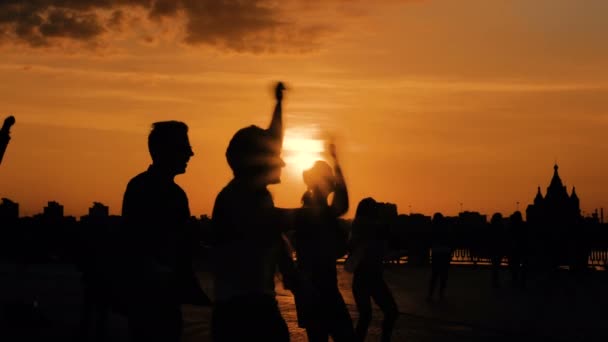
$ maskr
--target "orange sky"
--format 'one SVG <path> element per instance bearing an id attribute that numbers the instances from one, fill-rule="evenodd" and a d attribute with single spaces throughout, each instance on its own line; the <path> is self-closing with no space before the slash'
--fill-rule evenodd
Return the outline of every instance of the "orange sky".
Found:
<path id="1" fill-rule="evenodd" d="M 289 86 L 284 105 L 285 121 L 293 147 L 315 152 L 318 146 L 302 140 L 325 134 L 337 135 L 338 150 L 351 195 L 351 217 L 358 201 L 366 195 L 397 204 L 400 212 L 456 214 L 460 209 L 511 214 L 519 201 L 521 210 L 533 200 L 537 186 L 547 189 L 556 160 L 565 185 L 576 188 L 585 213 L 608 205 L 607 159 L 608 105 L 608 20 L 608 2 L 601 0 L 423 1 L 343 1 L 252 1 L 247 4 L 183 0 L 172 2 L 134 0 L 129 8 L 121 0 L 64 2 L 66 7 L 54 7 L 51 0 L 25 6 L 28 1 L 5 1 L 0 8 L 0 77 L 0 117 L 12 114 L 18 119 L 0 171 L 0 194 L 21 204 L 21 216 L 40 212 L 49 199 L 63 203 L 67 215 L 84 215 L 95 200 L 110 206 L 110 212 L 118 215 L 126 182 L 150 164 L 145 141 L 152 121 L 171 119 L 187 121 L 195 154 L 185 175 L 175 178 L 189 195 L 192 214 L 210 214 L 215 196 L 232 176 L 223 154 L 235 130 L 251 124 L 267 126 L 273 106 L 272 83 L 282 79 Z M 297 206 L 304 187 L 295 160 L 284 171 L 282 184 L 271 188 L 278 206 Z"/>

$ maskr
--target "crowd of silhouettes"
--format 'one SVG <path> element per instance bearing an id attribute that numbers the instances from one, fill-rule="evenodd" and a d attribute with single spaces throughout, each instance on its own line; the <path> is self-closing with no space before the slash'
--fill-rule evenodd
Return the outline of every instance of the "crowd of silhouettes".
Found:
<path id="1" fill-rule="evenodd" d="M 532 245 L 543 257 L 554 258 L 551 248 L 538 243 L 543 235 L 534 235 L 518 211 L 507 218 L 496 212 L 482 229 L 473 229 L 457 220 L 435 213 L 432 218 L 398 215 L 395 206 L 367 197 L 359 202 L 348 232 L 340 218 L 349 210 L 349 195 L 334 143 L 328 143 L 329 162 L 319 160 L 301 175 L 307 188 L 301 199 L 301 207 L 277 208 L 267 187 L 281 182 L 281 170 L 286 165 L 281 157 L 284 135 L 283 106 L 284 84 L 279 82 L 273 91 L 276 101 L 268 128 L 251 125 L 238 130 L 229 141 L 225 155 L 234 176 L 216 197 L 211 218 L 206 218 L 204 231 L 194 228 L 186 192 L 175 182 L 175 177 L 186 172 L 188 162 L 194 155 L 188 136 L 188 125 L 179 121 L 154 122 L 148 137 L 148 150 L 153 163 L 129 181 L 124 192 L 121 220 L 116 224 L 98 220 L 86 221 L 86 232 L 55 218 L 43 217 L 43 223 L 58 227 L 67 239 L 45 236 L 40 240 L 14 235 L 15 241 L 53 241 L 61 247 L 47 252 L 74 263 L 82 275 L 83 297 L 79 338 L 105 341 L 110 311 L 127 316 L 131 341 L 181 341 L 183 326 L 182 304 L 212 307 L 211 336 L 214 341 L 289 341 L 290 333 L 276 300 L 275 281 L 279 278 L 285 288 L 293 293 L 299 327 L 305 328 L 309 341 L 365 341 L 372 318 L 372 300 L 383 312 L 381 341 L 390 341 L 400 311 L 384 276 L 384 265 L 390 250 L 408 249 L 410 262 L 430 260 L 431 270 L 426 300 L 433 301 L 437 287 L 439 301 L 446 296 L 448 275 L 455 248 L 467 248 L 475 258 L 489 259 L 491 267 L 490 286 L 499 287 L 501 265 L 506 257 L 513 285 L 524 288 L 534 256 Z M 203 291 L 193 268 L 194 252 L 201 249 L 200 241 L 204 239 L 213 280 L 213 297 Z M 336 261 L 346 256 L 344 269 L 352 274 L 352 291 L 358 313 L 356 323 L 352 319 L 339 288 Z M 9 115 L 0 131 L 0 164 L 5 153 L 15 119 Z M 405 219 L 430 227 L 425 231 L 404 231 L 399 225 Z M 580 258 L 583 243 L 579 241 L 572 252 Z M 27 264 L 27 260 L 16 258 L 17 263 Z M 30 253 L 24 244 L 22 255 Z"/>

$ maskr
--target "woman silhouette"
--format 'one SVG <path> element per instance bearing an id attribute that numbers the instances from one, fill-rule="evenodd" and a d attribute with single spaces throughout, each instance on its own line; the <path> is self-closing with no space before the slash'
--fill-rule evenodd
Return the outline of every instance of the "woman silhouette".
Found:
<path id="1" fill-rule="evenodd" d="M 371 298 L 378 305 L 384 314 L 381 341 L 385 342 L 390 341 L 393 328 L 398 315 L 398 308 L 393 296 L 383 277 L 383 260 L 388 240 L 388 226 L 380 216 L 379 203 L 370 197 L 360 201 L 356 211 L 351 233 L 350 252 L 347 269 L 353 271 L 352 292 L 360 315 L 355 329 L 356 333 L 356 341 L 364 341 L 372 318 Z"/>
<path id="2" fill-rule="evenodd" d="M 303 210 L 299 212 L 296 222 L 295 239 L 295 247 L 297 259 L 297 267 L 304 283 L 294 291 L 299 325 L 306 329 L 309 341 L 328 341 L 330 335 L 337 342 L 354 340 L 354 331 L 351 318 L 338 287 L 336 265 L 336 259 L 342 257 L 346 252 L 347 233 L 341 228 L 338 218 L 348 210 L 348 197 L 346 185 L 335 152 L 335 146 L 330 144 L 330 153 L 334 163 L 334 171 L 325 161 L 317 161 L 312 168 L 303 172 L 303 176 L 307 189 L 302 198 Z M 328 196 L 334 192 L 332 204 L 328 206 Z"/>

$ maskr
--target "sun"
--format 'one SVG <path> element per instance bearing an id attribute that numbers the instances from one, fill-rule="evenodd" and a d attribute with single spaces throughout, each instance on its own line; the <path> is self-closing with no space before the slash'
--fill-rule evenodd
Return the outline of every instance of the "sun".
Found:
<path id="1" fill-rule="evenodd" d="M 286 131 L 283 144 L 283 158 L 286 164 L 286 169 L 297 175 L 302 175 L 303 171 L 313 166 L 314 162 L 318 160 L 324 160 L 324 143 L 322 140 L 315 137 L 317 132 L 311 128 L 294 128 Z"/>

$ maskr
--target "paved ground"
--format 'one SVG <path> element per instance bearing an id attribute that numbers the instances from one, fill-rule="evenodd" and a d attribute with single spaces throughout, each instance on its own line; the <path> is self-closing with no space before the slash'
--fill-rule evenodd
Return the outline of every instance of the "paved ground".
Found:
<path id="1" fill-rule="evenodd" d="M 386 279 L 396 298 L 401 314 L 394 335 L 394 341 L 504 341 L 520 340 L 557 341 L 608 341 L 608 272 L 594 272 L 575 278 L 566 272 L 531 276 L 527 290 L 512 289 L 507 273 L 503 272 L 502 286 L 497 289 L 490 287 L 490 271 L 484 268 L 454 267 L 450 270 L 450 278 L 446 301 L 427 303 L 424 298 L 429 272 L 428 268 L 415 268 L 402 265 L 389 265 L 386 271 Z M 81 289 L 78 275 L 70 266 L 33 266 L 21 274 L 11 265 L 0 265 L 0 341 L 76 340 L 79 314 Z M 185 341 L 208 341 L 210 309 L 186 306 L 185 311 Z M 290 330 L 293 341 L 307 341 L 304 331 L 297 327 L 293 297 L 279 287 L 277 298 Z M 110 321 L 110 341 L 126 341 L 126 322 L 121 316 L 113 315 Z M 340 287 L 354 319 L 358 316 L 350 290 L 351 276 L 340 269 Z M 368 341 L 379 341 L 381 313 L 375 310 Z M 35 313 L 19 310 L 10 303 L 37 301 Z M 201 285 L 209 292 L 213 292 L 208 274 L 200 273 Z"/>

